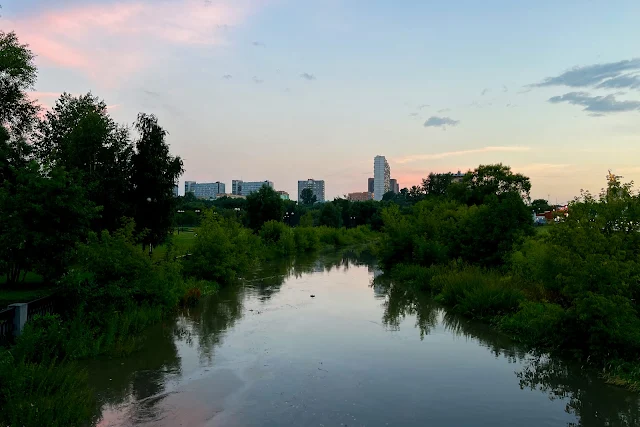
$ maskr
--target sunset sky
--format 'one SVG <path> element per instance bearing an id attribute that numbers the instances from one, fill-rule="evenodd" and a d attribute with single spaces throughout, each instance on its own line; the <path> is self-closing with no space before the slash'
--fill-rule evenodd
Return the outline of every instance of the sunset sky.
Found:
<path id="1" fill-rule="evenodd" d="M 565 202 L 584 188 L 597 192 L 604 184 L 608 168 L 626 180 L 640 181 L 640 1 L 541 0 L 534 2 L 498 0 L 437 1 L 325 0 L 136 0 L 130 1 L 66 0 L 0 0 L 0 29 L 15 32 L 36 53 L 39 77 L 33 96 L 45 105 L 52 105 L 63 90 L 77 95 L 90 91 L 104 99 L 117 122 L 131 124 L 139 111 L 154 113 L 168 131 L 171 150 L 185 160 L 185 180 L 226 182 L 229 192 L 232 179 L 273 180 L 277 189 L 296 194 L 297 179 L 325 179 L 327 198 L 365 190 L 375 154 L 385 155 L 401 187 L 415 185 L 430 172 L 465 171 L 480 164 L 503 162 L 532 178 L 532 196 Z"/>

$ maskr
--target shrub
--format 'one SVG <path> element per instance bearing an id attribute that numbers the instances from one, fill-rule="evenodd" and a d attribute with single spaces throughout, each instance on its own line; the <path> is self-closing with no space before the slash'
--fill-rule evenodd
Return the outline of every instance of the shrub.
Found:
<path id="1" fill-rule="evenodd" d="M 279 254 L 284 255 L 289 255 L 295 253 L 296 247 L 294 233 L 291 228 L 279 221 L 272 220 L 264 223 L 264 224 L 260 230 L 259 235 L 266 246 L 274 250 Z"/>
<path id="2" fill-rule="evenodd" d="M 524 300 L 524 295 L 511 278 L 505 278 L 494 272 L 488 272 L 476 267 L 465 267 L 458 271 L 453 270 L 435 275 L 432 280 L 433 289 L 442 289 L 439 298 L 445 305 L 450 306 L 456 312 L 463 315 L 476 318 L 483 318 L 504 315 L 516 311 L 520 302 Z"/>
<path id="3" fill-rule="evenodd" d="M 315 228 L 309 227 L 298 227 L 293 230 L 294 232 L 294 236 L 295 244 L 297 252 L 309 252 L 314 250 L 318 248 L 319 244 L 319 240 L 318 233 Z"/>
<path id="4" fill-rule="evenodd" d="M 566 314 L 562 307 L 556 304 L 526 301 L 520 304 L 520 308 L 517 312 L 504 317 L 500 322 L 500 328 L 511 335 L 517 340 L 523 342 L 534 345 L 539 345 L 546 348 L 555 347 L 559 347 L 563 340 L 566 333 L 563 327 L 563 323 L 566 317 Z"/>
<path id="5" fill-rule="evenodd" d="M 220 217 L 212 212 L 206 212 L 192 249 L 192 255 L 184 260 L 183 267 L 186 275 L 198 279 L 217 283 L 221 285 L 233 282 L 241 271 L 245 271 L 256 258 L 260 243 L 260 239 L 234 220 Z"/>
<path id="6" fill-rule="evenodd" d="M 91 420 L 97 421 L 98 407 L 93 392 L 89 387 L 87 373 L 71 364 L 58 364 L 54 362 L 40 363 L 42 364 L 16 361 L 8 351 L 0 351 L 0 421 L 0 425 L 33 427 L 48 426 L 84 426 Z"/>

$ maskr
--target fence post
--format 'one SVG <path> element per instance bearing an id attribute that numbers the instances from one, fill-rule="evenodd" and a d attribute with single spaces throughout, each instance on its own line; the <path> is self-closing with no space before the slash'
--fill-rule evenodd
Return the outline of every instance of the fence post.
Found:
<path id="1" fill-rule="evenodd" d="M 28 303 L 16 303 L 8 305 L 10 307 L 14 307 L 14 335 L 17 336 L 21 335 L 21 333 L 27 320 L 28 312 Z"/>

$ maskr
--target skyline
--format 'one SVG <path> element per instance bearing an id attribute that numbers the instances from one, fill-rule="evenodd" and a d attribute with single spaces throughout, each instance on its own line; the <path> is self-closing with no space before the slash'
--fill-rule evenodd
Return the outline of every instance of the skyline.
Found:
<path id="1" fill-rule="evenodd" d="M 394 7 L 385 2 L 339 1 L 316 2 L 276 0 L 71 1 L 54 4 L 40 0 L 0 1 L 0 24 L 5 31 L 15 30 L 21 42 L 30 44 L 40 73 L 32 96 L 50 107 L 61 92 L 80 94 L 90 91 L 104 99 L 114 120 L 130 125 L 140 111 L 156 114 L 169 135 L 172 152 L 183 157 L 186 171 L 181 180 L 230 182 L 234 179 L 270 179 L 278 189 L 294 194 L 299 177 L 316 176 L 328 182 L 326 199 L 366 189 L 364 184 L 371 175 L 371 157 L 384 152 L 400 187 L 416 186 L 427 174 L 463 171 L 488 163 L 503 163 L 532 178 L 532 198 L 548 198 L 564 203 L 586 189 L 596 192 L 605 186 L 608 168 L 628 181 L 640 179 L 640 119 L 640 50 L 634 40 L 640 39 L 640 4 L 633 1 L 595 4 L 543 1 L 525 6 L 504 1 L 410 2 Z"/>

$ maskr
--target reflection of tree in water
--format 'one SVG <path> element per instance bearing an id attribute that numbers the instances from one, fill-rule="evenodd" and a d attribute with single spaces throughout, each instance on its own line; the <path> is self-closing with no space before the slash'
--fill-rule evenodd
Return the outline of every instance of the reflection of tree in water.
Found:
<path id="1" fill-rule="evenodd" d="M 401 322 L 408 316 L 416 316 L 416 323 L 415 327 L 419 330 L 421 340 L 433 330 L 438 323 L 438 318 L 439 310 L 437 305 L 425 294 L 415 292 L 408 287 L 396 284 L 391 281 L 384 275 L 379 275 L 372 280 L 372 286 L 378 295 L 384 294 L 387 297 L 383 303 L 384 311 L 382 321 L 385 326 L 392 330 L 399 330 Z"/>
<path id="2" fill-rule="evenodd" d="M 579 419 L 578 423 L 572 423 L 568 426 L 585 427 L 597 426 L 628 427 L 640 425 L 640 401 L 637 394 L 629 392 L 621 388 L 612 386 L 603 386 L 602 381 L 592 374 L 585 374 L 582 368 L 578 365 L 564 363 L 560 360 L 538 355 L 528 360 L 524 369 L 516 374 L 520 381 L 520 388 L 525 389 L 537 390 L 547 393 L 552 400 L 560 398 L 567 399 L 566 412 L 576 415 Z"/>
<path id="3" fill-rule="evenodd" d="M 372 286 L 377 295 L 384 293 L 385 299 L 384 304 L 383 323 L 392 330 L 398 330 L 403 319 L 409 315 L 416 316 L 416 326 L 419 330 L 421 340 L 436 327 L 441 313 L 443 326 L 455 335 L 473 339 L 490 350 L 496 357 L 502 356 L 510 363 L 522 362 L 525 368 L 515 373 L 519 380 L 521 389 L 537 390 L 548 394 L 551 399 L 567 399 L 566 412 L 574 415 L 579 419 L 578 423 L 570 423 L 569 427 L 589 427 L 602 426 L 623 427 L 640 426 L 640 400 L 637 394 L 615 387 L 605 385 L 596 373 L 582 370 L 580 366 L 567 363 L 564 359 L 529 355 L 524 348 L 485 324 L 475 322 L 447 312 L 432 301 L 430 297 L 407 286 L 392 283 L 384 274 L 373 279 Z"/>
<path id="4" fill-rule="evenodd" d="M 99 359 L 88 362 L 87 367 L 89 371 L 91 382 L 97 391 L 98 400 L 102 405 L 116 406 L 129 401 L 144 402 L 140 405 L 132 405 L 128 416 L 133 420 L 143 421 L 157 419 L 156 406 L 145 403 L 165 397 L 166 385 L 170 378 L 180 374 L 181 367 L 171 327 L 165 325 L 172 323 L 170 318 L 165 324 L 154 325 L 145 332 L 143 347 L 130 357 L 122 359 Z"/>

